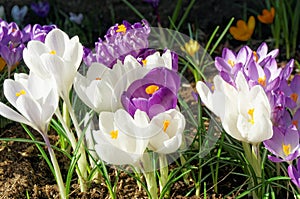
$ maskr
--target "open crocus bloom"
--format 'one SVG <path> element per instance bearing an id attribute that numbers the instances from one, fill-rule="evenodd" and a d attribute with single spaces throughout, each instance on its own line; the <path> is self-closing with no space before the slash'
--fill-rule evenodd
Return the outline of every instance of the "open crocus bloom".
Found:
<path id="1" fill-rule="evenodd" d="M 237 89 L 236 89 L 225 81 L 218 75 L 214 77 L 214 92 L 212 93 L 208 87 L 201 81 L 197 82 L 197 90 L 204 104 L 221 119 L 222 125 L 225 131 L 230 135 L 236 139 L 242 141 L 254 144 L 256 144 L 271 138 L 273 134 L 271 118 L 271 110 L 269 102 L 265 92 L 261 86 L 259 85 L 254 86 L 250 89 L 246 80 L 242 72 L 239 72 L 235 82 Z"/>
<path id="2" fill-rule="evenodd" d="M 0 115 L 17 122 L 23 123 L 30 126 L 41 133 L 46 133 L 48 129 L 48 125 L 54 113 L 58 106 L 58 97 L 55 85 L 53 80 L 49 79 L 42 79 L 32 73 L 31 72 L 29 76 L 24 74 L 19 74 L 15 75 L 15 80 L 10 79 L 4 80 L 4 94 L 7 99 L 18 111 L 18 113 L 12 109 L 4 104 L 0 102 Z"/>
<path id="3" fill-rule="evenodd" d="M 172 109 L 165 112 L 163 112 L 153 117 L 150 123 L 149 130 L 150 128 L 153 135 L 150 139 L 149 148 L 155 152 L 163 154 L 168 154 L 173 153 L 177 151 L 181 145 L 183 137 L 183 133 L 185 126 L 185 119 L 183 115 L 178 111 L 176 109 Z"/>
<path id="4" fill-rule="evenodd" d="M 75 77 L 78 68 L 81 62 L 83 53 L 83 48 L 77 36 L 70 39 L 67 34 L 59 29 L 54 29 L 48 33 L 45 39 L 45 43 L 35 40 L 28 42 L 27 48 L 24 49 L 23 54 L 23 58 L 25 63 L 29 69 L 42 78 L 53 76 L 56 81 L 57 86 L 60 96 L 64 97 L 68 97 L 68 95 Z"/>
<path id="5" fill-rule="evenodd" d="M 275 127 L 274 128 L 274 134 L 272 138 L 263 142 L 265 146 L 269 151 L 275 155 L 276 156 L 268 156 L 269 159 L 274 162 L 281 162 L 285 161 L 289 162 L 295 159 L 300 155 L 299 146 L 299 133 L 295 126 L 291 126 L 286 129 L 282 129 Z"/>
<path id="6" fill-rule="evenodd" d="M 99 116 L 99 131 L 93 131 L 93 136 L 96 142 L 95 149 L 97 154 L 101 159 L 110 164 L 118 165 L 135 164 L 141 159 L 148 144 L 150 140 L 139 136 L 140 134 L 145 133 L 149 130 L 148 125 L 149 125 L 148 116 L 144 112 L 137 110 L 133 118 L 123 109 L 118 109 L 115 113 L 109 112 L 101 112 Z"/>
<path id="7" fill-rule="evenodd" d="M 154 68 L 141 79 L 134 81 L 123 94 L 121 100 L 124 107 L 129 113 L 132 117 L 137 109 L 139 109 L 147 113 L 151 120 L 154 116 L 158 114 L 167 110 L 176 108 L 177 102 L 177 93 L 179 89 L 180 79 L 179 75 L 175 72 L 164 67 Z"/>

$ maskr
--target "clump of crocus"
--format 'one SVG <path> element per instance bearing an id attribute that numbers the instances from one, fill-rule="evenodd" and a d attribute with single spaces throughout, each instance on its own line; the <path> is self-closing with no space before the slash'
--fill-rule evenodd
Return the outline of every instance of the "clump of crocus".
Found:
<path id="1" fill-rule="evenodd" d="M 117 61 L 117 59 L 124 60 L 125 56 L 130 54 L 135 57 L 139 54 L 141 50 L 148 47 L 148 41 L 147 39 L 150 33 L 150 27 L 147 21 L 143 19 L 141 23 L 135 23 L 131 25 L 130 23 L 124 20 L 122 24 L 117 24 L 111 27 L 107 32 L 105 36 L 104 35 L 105 40 L 100 39 L 95 43 L 95 47 L 94 51 L 93 51 L 85 47 L 83 59 L 86 65 L 89 66 L 94 62 L 98 62 L 103 64 L 111 68 Z"/>
<path id="2" fill-rule="evenodd" d="M 262 14 L 257 16 L 258 20 L 262 23 L 267 24 L 272 24 L 275 16 L 275 9 L 273 6 L 270 10 L 264 9 L 263 8 Z"/>
<path id="3" fill-rule="evenodd" d="M 50 4 L 46 1 L 38 1 L 37 3 L 33 2 L 30 6 L 31 8 L 37 16 L 44 18 L 45 17 L 49 14 L 50 8 Z"/>
<path id="4" fill-rule="evenodd" d="M 44 42 L 46 35 L 53 29 L 57 27 L 54 25 L 48 25 L 42 26 L 36 23 L 34 26 L 28 25 L 21 30 L 18 25 L 14 22 L 9 23 L 5 21 L 0 19 L 0 50 L 1 62 L 0 66 L 1 72 L 6 65 L 8 69 L 8 75 L 10 76 L 11 71 L 15 69 L 22 59 L 23 57 L 23 51 L 27 43 L 31 40 L 39 40 Z"/>
<path id="5" fill-rule="evenodd" d="M 254 31 L 255 27 L 255 18 L 252 16 L 250 16 L 247 23 L 243 20 L 238 20 L 235 26 L 230 27 L 229 31 L 233 37 L 237 40 L 244 41 L 248 41 L 251 37 Z"/>

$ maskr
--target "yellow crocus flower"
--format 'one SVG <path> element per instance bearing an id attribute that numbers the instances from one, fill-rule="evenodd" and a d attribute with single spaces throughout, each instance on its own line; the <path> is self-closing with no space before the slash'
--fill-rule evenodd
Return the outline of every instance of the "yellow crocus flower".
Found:
<path id="1" fill-rule="evenodd" d="M 266 24 L 272 24 L 274 19 L 275 14 L 275 10 L 273 6 L 270 10 L 270 11 L 266 9 L 263 9 L 262 14 L 263 15 L 258 15 L 257 17 L 260 22 Z"/>
<path id="2" fill-rule="evenodd" d="M 250 16 L 246 25 L 246 22 L 243 20 L 238 20 L 235 26 L 230 27 L 229 31 L 233 37 L 237 40 L 244 41 L 246 41 L 250 39 L 254 31 L 255 25 L 255 18 L 252 16 Z"/>

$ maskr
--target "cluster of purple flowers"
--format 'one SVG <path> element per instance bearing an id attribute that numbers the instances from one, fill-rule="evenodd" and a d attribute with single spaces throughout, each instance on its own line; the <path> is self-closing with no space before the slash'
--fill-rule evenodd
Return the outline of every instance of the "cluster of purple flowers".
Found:
<path id="1" fill-rule="evenodd" d="M 148 37 L 150 33 L 150 26 L 146 20 L 142 20 L 141 23 L 135 23 L 132 25 L 128 22 L 125 19 L 121 25 L 117 24 L 109 28 L 105 36 L 104 35 L 105 41 L 99 38 L 95 45 L 94 51 L 86 47 L 84 49 L 84 54 L 83 59 L 86 65 L 89 66 L 94 62 L 101 63 L 111 68 L 116 63 L 117 59 L 124 60 L 125 56 L 130 54 L 135 57 L 136 57 L 140 54 L 142 50 L 148 47 Z"/>
<path id="2" fill-rule="evenodd" d="M 269 52 L 266 43 L 262 43 L 255 52 L 247 46 L 241 48 L 237 54 L 226 48 L 222 51 L 222 57 L 217 57 L 215 60 L 215 64 L 222 78 L 229 83 L 234 86 L 235 78 L 238 72 L 241 70 L 247 80 L 250 87 L 258 84 L 263 87 L 268 97 L 271 106 L 273 129 L 273 136 L 271 139 L 264 141 L 264 145 L 273 155 L 268 156 L 269 160 L 276 162 L 285 162 L 289 163 L 288 173 L 294 183 L 299 187 L 300 187 L 299 177 L 300 178 L 299 162 L 297 168 L 294 167 L 292 161 L 298 158 L 300 154 L 299 147 L 299 140 L 300 126 L 298 126 L 300 119 L 300 86 L 300 75 L 292 75 L 294 64 L 294 60 L 290 60 L 284 67 L 278 67 L 277 61 L 275 59 L 279 52 L 277 49 Z"/>
<path id="3" fill-rule="evenodd" d="M 0 55 L 2 65 L 0 67 L 2 71 L 7 64 L 9 74 L 16 66 L 17 66 L 22 59 L 23 48 L 24 49 L 27 42 L 31 40 L 39 40 L 44 42 L 46 34 L 57 26 L 53 25 L 48 25 L 42 26 L 38 24 L 34 25 L 35 26 L 28 25 L 21 30 L 18 25 L 14 22 L 9 23 L 4 20 L 0 19 Z"/>

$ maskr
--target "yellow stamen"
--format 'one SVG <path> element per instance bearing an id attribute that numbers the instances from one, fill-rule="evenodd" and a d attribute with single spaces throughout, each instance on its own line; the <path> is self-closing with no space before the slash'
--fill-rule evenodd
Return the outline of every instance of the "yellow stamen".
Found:
<path id="1" fill-rule="evenodd" d="M 282 148 L 284 153 L 286 156 L 290 155 L 291 151 L 291 146 L 289 143 L 288 145 L 282 144 Z"/>
<path id="2" fill-rule="evenodd" d="M 290 96 L 291 99 L 295 102 L 297 102 L 298 98 L 298 94 L 296 93 L 292 93 Z"/>
<path id="3" fill-rule="evenodd" d="M 262 77 L 259 77 L 258 79 L 258 83 L 264 87 L 266 86 L 266 76 Z"/>
<path id="4" fill-rule="evenodd" d="M 228 64 L 232 67 L 234 67 L 235 63 L 233 60 L 228 60 Z"/>
<path id="5" fill-rule="evenodd" d="M 142 60 L 143 67 L 144 66 L 147 64 L 147 60 L 146 59 Z"/>
<path id="6" fill-rule="evenodd" d="M 293 120 L 292 123 L 297 129 L 298 127 L 298 121 L 297 120 Z"/>
<path id="7" fill-rule="evenodd" d="M 96 80 L 101 80 L 101 78 L 99 77 L 97 77 Z"/>
<path id="8" fill-rule="evenodd" d="M 126 33 L 126 26 L 123 24 L 119 25 L 118 26 L 118 30 L 117 28 L 116 32 L 121 32 Z"/>
<path id="9" fill-rule="evenodd" d="M 165 133 L 167 129 L 170 124 L 170 121 L 168 120 L 164 120 L 163 125 L 163 130 Z"/>
<path id="10" fill-rule="evenodd" d="M 117 139 L 118 137 L 118 130 L 112 130 L 110 133 L 112 139 Z"/>
<path id="11" fill-rule="evenodd" d="M 25 95 L 26 93 L 26 91 L 22 89 L 23 90 L 19 90 L 21 91 L 16 93 L 16 97 L 18 97 L 22 95 Z"/>
<path id="12" fill-rule="evenodd" d="M 158 89 L 159 91 L 159 87 L 156 85 L 151 85 L 149 86 L 145 89 L 145 91 L 148 95 L 149 93 L 149 95 L 155 93 Z"/>
<path id="13" fill-rule="evenodd" d="M 258 56 L 256 51 L 253 51 L 253 54 L 255 62 L 258 62 L 259 57 Z"/>
<path id="14" fill-rule="evenodd" d="M 53 55 L 57 54 L 56 53 L 56 51 L 55 50 L 51 50 L 49 53 Z"/>
<path id="15" fill-rule="evenodd" d="M 249 108 L 248 113 L 250 117 L 251 118 L 247 121 L 250 122 L 253 126 L 254 122 L 254 107 L 253 109 L 250 109 Z"/>

